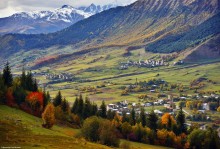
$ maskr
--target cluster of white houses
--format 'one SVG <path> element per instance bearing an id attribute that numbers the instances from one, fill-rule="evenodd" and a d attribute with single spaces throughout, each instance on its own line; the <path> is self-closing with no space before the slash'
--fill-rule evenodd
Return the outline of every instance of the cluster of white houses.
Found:
<path id="1" fill-rule="evenodd" d="M 126 112 L 126 114 L 130 114 L 130 110 L 128 108 L 128 103 L 125 99 L 125 101 L 118 102 L 114 104 L 108 104 L 107 107 L 107 112 L 108 110 L 113 111 L 119 114 L 120 115 L 122 115 L 123 112 Z"/>
<path id="2" fill-rule="evenodd" d="M 172 109 L 173 111 L 172 103 L 173 105 L 173 102 L 169 100 L 166 100 L 166 101 L 162 99 L 160 99 L 154 102 L 149 102 L 143 103 L 139 105 L 138 106 L 135 102 L 133 103 L 128 103 L 126 100 L 119 102 L 113 104 L 113 103 L 107 105 L 107 111 L 110 110 L 115 112 L 119 114 L 120 115 L 122 115 L 123 111 L 124 112 L 128 115 L 130 115 L 131 108 L 130 110 L 128 107 L 129 104 L 134 108 L 136 113 L 139 114 L 140 114 L 140 109 L 141 111 L 140 107 L 144 107 L 155 106 L 154 111 L 156 114 L 161 115 L 163 114 L 163 112 L 157 109 L 156 110 L 156 106 L 160 106 L 163 105 L 166 107 L 164 108 L 170 109 L 171 113 L 172 114 L 173 114 Z M 149 114 L 147 111 L 146 114 Z"/>
<path id="3" fill-rule="evenodd" d="M 157 106 L 164 106 L 170 113 L 171 114 L 175 114 L 173 113 L 177 110 L 179 110 L 179 107 L 177 103 L 176 105 L 173 101 L 172 97 L 168 95 L 168 99 L 159 99 L 153 102 L 147 102 L 139 104 L 135 103 L 136 102 L 130 103 L 128 103 L 127 100 L 121 101 L 122 102 L 112 103 L 107 105 L 107 110 L 115 111 L 116 112 L 120 115 L 122 115 L 123 111 L 124 113 L 125 111 L 128 116 L 130 114 L 131 108 L 129 110 L 128 105 L 130 105 L 135 109 L 136 113 L 140 113 L 140 107 L 147 107 L 154 106 L 154 112 L 159 115 L 163 115 L 163 112 L 157 109 Z M 207 110 L 211 110 L 210 109 L 209 103 L 202 103 L 202 108 L 201 110 L 197 110 L 203 113 Z M 212 97 L 219 98 L 219 96 L 217 95 L 213 95 L 209 96 L 204 96 L 201 98 L 205 98 Z M 187 99 L 187 97 L 179 97 L 179 99 L 181 99 L 183 101 Z M 148 112 L 145 113 L 148 114 Z"/>
<path id="4" fill-rule="evenodd" d="M 74 77 L 72 74 L 68 73 L 54 74 L 46 73 L 48 74 L 44 74 L 44 76 L 47 78 L 45 79 L 52 80 L 59 80 L 68 81 L 72 81 Z"/>
<path id="5" fill-rule="evenodd" d="M 131 66 L 140 67 L 145 67 L 149 68 L 163 66 L 168 66 L 169 64 L 164 62 L 164 60 L 157 60 L 149 59 L 151 60 L 142 61 L 144 60 L 134 61 L 129 60 L 126 62 L 121 62 L 120 65 L 121 63 L 120 69 L 126 69 Z"/>

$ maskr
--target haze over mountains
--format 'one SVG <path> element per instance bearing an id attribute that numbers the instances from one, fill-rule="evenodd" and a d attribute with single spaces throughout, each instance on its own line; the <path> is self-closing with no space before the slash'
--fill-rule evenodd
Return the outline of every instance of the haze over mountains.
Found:
<path id="1" fill-rule="evenodd" d="M 45 35 L 23 35 L 15 34 L 5 35 L 0 38 L 0 53 L 1 57 L 6 56 L 10 56 L 11 53 L 15 53 L 21 50 L 26 51 L 34 49 L 45 49 L 51 47 L 57 46 L 59 47 L 72 46 L 72 49 L 77 49 L 82 50 L 90 47 L 107 47 L 111 46 L 128 47 L 134 46 L 139 47 L 146 47 L 147 52 L 148 51 L 163 53 L 168 53 L 176 51 L 180 51 L 200 44 L 217 36 L 220 32 L 219 25 L 220 21 L 219 14 L 219 0 L 202 0 L 204 1 L 196 0 L 138 0 L 138 1 L 128 6 L 115 8 L 99 13 L 84 20 L 80 21 L 69 27 L 58 32 Z"/>
<path id="2" fill-rule="evenodd" d="M 52 11 L 43 11 L 23 12 L 14 14 L 11 16 L 4 18 L 0 18 L 0 34 L 15 33 L 35 34 L 44 33 L 49 33 L 57 31 L 65 28 L 79 21 L 89 17 L 97 13 L 107 10 L 116 6 L 115 4 L 111 4 L 102 6 L 93 4 L 91 4 L 91 5 L 87 7 L 83 7 L 75 8 L 71 6 L 67 5 L 64 5 L 60 8 L 56 9 Z"/>

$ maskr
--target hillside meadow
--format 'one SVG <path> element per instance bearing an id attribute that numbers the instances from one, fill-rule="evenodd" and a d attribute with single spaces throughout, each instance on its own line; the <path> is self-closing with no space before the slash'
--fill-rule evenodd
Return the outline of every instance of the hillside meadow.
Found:
<path id="1" fill-rule="evenodd" d="M 53 148 L 58 149 L 62 148 L 83 149 L 108 149 L 112 148 L 99 144 L 89 142 L 84 139 L 75 137 L 80 133 L 80 129 L 76 129 L 68 127 L 64 125 L 56 125 L 50 129 L 46 129 L 42 127 L 42 118 L 35 117 L 20 110 L 3 105 L 0 105 L 0 132 L 1 130 L 0 137 L 0 146 L 3 147 L 5 146 L 10 147 L 20 147 L 25 149 L 36 148 Z M 121 143 L 125 143 L 129 145 L 131 149 L 169 149 L 166 147 L 156 146 L 139 143 L 122 140 L 121 139 Z"/>

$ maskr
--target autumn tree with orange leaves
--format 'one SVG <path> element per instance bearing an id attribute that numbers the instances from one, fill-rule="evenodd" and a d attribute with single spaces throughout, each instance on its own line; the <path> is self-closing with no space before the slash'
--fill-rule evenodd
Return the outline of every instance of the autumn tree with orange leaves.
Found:
<path id="1" fill-rule="evenodd" d="M 40 116 L 41 113 L 43 109 L 43 98 L 44 100 L 43 95 L 43 93 L 39 92 L 31 92 L 27 95 L 26 100 L 26 101 L 32 110 L 35 114 L 34 115 Z"/>
<path id="2" fill-rule="evenodd" d="M 180 149 L 183 148 L 184 148 L 186 141 L 186 135 L 183 133 L 178 136 L 172 131 L 168 131 L 167 129 L 159 129 L 157 132 L 157 139 L 156 144 L 166 146 L 168 146 Z"/>
<path id="3" fill-rule="evenodd" d="M 54 126 L 55 120 L 55 114 L 54 116 L 55 110 L 54 105 L 50 103 L 50 104 L 47 105 L 42 115 L 43 122 L 42 126 L 46 128 L 52 128 L 53 124 Z"/>
<path id="4" fill-rule="evenodd" d="M 122 124 L 122 117 L 117 113 L 116 113 L 113 120 L 112 119 L 112 124 L 115 128 L 120 129 Z"/>
<path id="5" fill-rule="evenodd" d="M 162 126 L 168 130 L 172 130 L 175 125 L 176 125 L 176 121 L 173 116 L 168 113 L 165 113 L 161 118 L 161 122 Z"/>

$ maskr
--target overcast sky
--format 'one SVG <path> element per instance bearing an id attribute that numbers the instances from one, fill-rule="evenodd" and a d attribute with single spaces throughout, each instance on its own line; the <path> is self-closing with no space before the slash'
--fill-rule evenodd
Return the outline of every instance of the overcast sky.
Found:
<path id="1" fill-rule="evenodd" d="M 42 10 L 52 10 L 56 8 L 58 8 L 65 4 L 67 4 L 75 7 L 82 6 L 87 6 L 91 4 L 91 3 L 103 5 L 111 3 L 116 3 L 120 5 L 127 5 L 137 0 L 0 0 L 0 18 L 9 16 L 17 12 L 29 11 Z"/>

